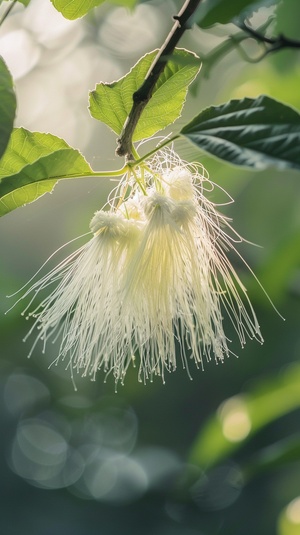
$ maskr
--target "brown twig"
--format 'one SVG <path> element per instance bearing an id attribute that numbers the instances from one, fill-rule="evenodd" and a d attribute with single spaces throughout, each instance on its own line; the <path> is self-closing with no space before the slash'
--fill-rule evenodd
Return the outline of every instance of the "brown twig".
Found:
<path id="1" fill-rule="evenodd" d="M 174 16 L 175 22 L 170 32 L 152 64 L 141 87 L 133 94 L 133 104 L 130 112 L 126 120 L 119 138 L 117 140 L 117 145 L 116 154 L 120 156 L 126 156 L 127 161 L 133 159 L 132 152 L 132 137 L 142 112 L 152 96 L 155 85 L 160 75 L 163 71 L 167 63 L 169 57 L 173 52 L 180 39 L 189 26 L 188 22 L 202 0 L 186 0 L 178 15 Z"/>

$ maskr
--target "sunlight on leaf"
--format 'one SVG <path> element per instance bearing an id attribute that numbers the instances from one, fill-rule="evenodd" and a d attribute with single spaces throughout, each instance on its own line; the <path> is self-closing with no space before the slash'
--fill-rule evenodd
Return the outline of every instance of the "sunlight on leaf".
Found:
<path id="1" fill-rule="evenodd" d="M 199 59 L 195 65 L 196 55 L 183 49 L 176 49 L 173 59 L 168 62 L 154 89 L 153 95 L 142 114 L 133 135 L 133 141 L 144 139 L 153 135 L 175 121 L 180 116 L 185 101 L 188 88 L 200 69 Z M 130 72 L 118 81 L 111 83 L 101 83 L 97 85 L 95 90 L 90 93 L 90 112 L 92 116 L 108 125 L 116 134 L 120 134 L 126 119 L 131 109 L 133 101 L 133 93 L 141 86 L 148 71 L 158 51 L 154 51 L 147 54 L 132 68 Z"/>
<path id="2" fill-rule="evenodd" d="M 222 105 L 205 109 L 181 130 L 181 134 L 201 149 L 221 159 L 236 165 L 250 167 L 260 170 L 270 166 L 274 166 L 280 169 L 291 168 L 300 169 L 300 114 L 294 109 L 269 97 L 262 95 L 255 99 L 247 98 L 240 100 L 232 100 Z"/>
<path id="3" fill-rule="evenodd" d="M 272 379 L 266 380 L 250 391 L 225 401 L 220 407 L 215 415 L 211 417 L 203 427 L 195 441 L 189 458 L 190 462 L 205 468 L 212 466 L 233 453 L 249 438 L 270 423 L 300 406 L 300 364 L 293 364 L 284 372 Z M 228 433 L 229 427 L 232 434 L 239 428 L 242 411 L 248 423 L 247 432 L 238 436 Z"/>
<path id="4" fill-rule="evenodd" d="M 287 505 L 281 513 L 278 519 L 278 532 L 277 530 L 278 535 L 299 535 L 300 531 L 300 496 L 298 495 Z"/>
<path id="5" fill-rule="evenodd" d="M 34 201 L 42 195 L 51 191 L 59 179 L 70 178 L 78 176 L 95 176 L 90 167 L 78 150 L 72 148 L 63 140 L 53 135 L 34 132 L 30 132 L 22 128 L 13 130 L 6 152 L 0 161 L 0 217 L 14 209 Z"/>
<path id="6" fill-rule="evenodd" d="M 138 0 L 108 0 L 110 4 L 115 4 L 121 6 L 126 7 L 130 9 L 133 9 L 136 4 L 138 3 Z"/>
<path id="7" fill-rule="evenodd" d="M 102 4 L 106 0 L 68 0 L 70 1 L 62 0 L 51 0 L 54 6 L 65 18 L 73 20 L 82 17 L 88 13 L 92 9 Z"/>

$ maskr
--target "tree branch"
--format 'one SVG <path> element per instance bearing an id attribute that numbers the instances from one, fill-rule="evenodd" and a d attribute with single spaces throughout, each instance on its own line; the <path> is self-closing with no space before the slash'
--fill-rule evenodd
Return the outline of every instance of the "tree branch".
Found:
<path id="1" fill-rule="evenodd" d="M 133 159 L 132 150 L 132 137 L 137 124 L 144 109 L 152 96 L 155 85 L 160 75 L 163 71 L 167 63 L 169 57 L 173 52 L 180 39 L 186 30 L 190 27 L 188 22 L 202 0 L 186 0 L 178 15 L 174 16 L 175 23 L 164 43 L 160 49 L 148 72 L 142 85 L 133 95 L 133 104 L 130 113 L 126 120 L 119 138 L 117 140 L 117 145 L 116 154 L 120 156 L 126 156 L 127 160 Z"/>
<path id="2" fill-rule="evenodd" d="M 266 53 L 270 53 L 276 51 L 286 48 L 300 48 L 300 41 L 288 38 L 281 34 L 276 37 L 272 38 L 267 37 L 255 30 L 244 21 L 238 25 L 243 31 L 258 41 L 270 46 L 268 46 Z"/>

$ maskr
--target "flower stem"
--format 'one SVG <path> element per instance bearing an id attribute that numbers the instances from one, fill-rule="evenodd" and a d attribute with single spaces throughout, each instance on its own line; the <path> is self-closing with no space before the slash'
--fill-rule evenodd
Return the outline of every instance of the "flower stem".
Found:
<path id="1" fill-rule="evenodd" d="M 177 134 L 172 137 L 167 139 L 162 143 L 150 151 L 145 155 L 143 157 L 139 157 L 135 150 L 133 147 L 133 153 L 135 160 L 133 165 L 137 165 L 141 163 L 145 160 L 146 160 L 158 151 L 160 150 L 164 147 L 168 145 L 180 137 L 180 136 L 181 135 Z M 137 155 L 138 156 L 138 160 L 137 157 Z"/>

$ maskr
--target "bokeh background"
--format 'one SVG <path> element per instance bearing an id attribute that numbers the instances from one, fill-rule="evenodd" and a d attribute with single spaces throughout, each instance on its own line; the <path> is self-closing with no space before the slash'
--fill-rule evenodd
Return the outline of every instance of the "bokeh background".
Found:
<path id="1" fill-rule="evenodd" d="M 38 346 L 29 360 L 30 341 L 21 342 L 29 328 L 22 314 L 22 302 L 5 315 L 15 298 L 7 299 L 31 277 L 51 253 L 66 242 L 86 232 L 92 214 L 104 204 L 107 194 L 116 185 L 107 178 L 60 182 L 51 193 L 1 219 L 0 386 L 1 450 L 0 469 L 0 532 L 6 535 L 24 533 L 34 535 L 109 535 L 141 533 L 148 535 L 300 535 L 300 269 L 300 173 L 270 169 L 264 172 L 251 172 L 224 164 L 196 151 L 190 144 L 179 142 L 176 148 L 185 159 L 202 161 L 214 182 L 236 200 L 221 210 L 233 219 L 236 231 L 259 247 L 243 242 L 239 249 L 263 285 L 284 320 L 278 314 L 257 283 L 237 257 L 232 259 L 248 289 L 266 342 L 262 345 L 250 340 L 242 351 L 235 339 L 231 345 L 238 358 L 232 356 L 222 365 L 208 364 L 204 372 L 191 368 L 193 380 L 180 367 L 163 383 L 158 379 L 146 385 L 139 384 L 135 369 L 129 371 L 124 385 L 116 391 L 112 377 L 105 384 L 100 372 L 96 383 L 76 376 L 77 392 L 63 363 L 48 369 L 56 355 L 56 347 L 49 345 L 45 355 Z M 80 149 L 95 170 L 119 168 L 121 163 L 115 155 L 115 135 L 88 115 L 88 93 L 98 82 L 119 79 L 145 53 L 161 45 L 181 4 L 172 0 L 141 2 L 132 13 L 121 7 L 105 4 L 83 19 L 71 22 L 59 15 L 48 0 L 32 0 L 28 8 L 16 6 L 0 29 L 0 50 L 14 77 L 18 103 L 17 126 L 62 136 L 71 146 Z M 229 99 L 267 94 L 300 109 L 300 50 L 283 51 L 256 62 L 245 61 L 245 54 L 254 61 L 263 51 L 251 39 L 243 44 L 243 50 L 235 49 L 217 62 L 208 62 L 209 53 L 236 29 L 229 26 L 203 31 L 196 27 L 186 33 L 180 44 L 199 54 L 204 61 L 200 76 L 190 92 L 182 117 L 166 132 L 175 132 L 205 106 L 221 103 Z M 299 39 L 300 4 L 292 0 L 284 0 L 275 10 L 261 9 L 252 22 L 258 25 L 273 17 L 269 32 Z M 218 203 L 227 201 L 221 189 L 216 187 L 209 197 Z"/>

